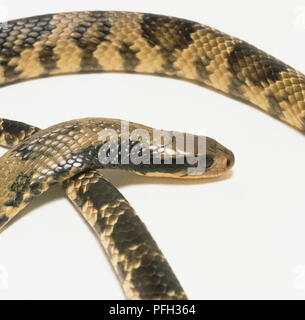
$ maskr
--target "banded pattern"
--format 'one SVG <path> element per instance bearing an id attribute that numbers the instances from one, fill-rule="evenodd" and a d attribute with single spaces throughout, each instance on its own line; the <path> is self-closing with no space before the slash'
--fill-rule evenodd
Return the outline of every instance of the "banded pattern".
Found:
<path id="1" fill-rule="evenodd" d="M 123 288 L 125 296 L 129 299 L 188 299 L 174 273 L 144 224 L 137 215 L 129 203 L 115 187 L 97 171 L 90 170 L 79 174 L 65 181 L 63 185 L 68 197 L 97 235 L 117 274 Z M 6 147 L 15 146 L 41 129 L 19 122 L 6 119 L 0 119 L 0 145 Z M 6 221 L 6 216 L 1 220 Z"/>
<path id="2" fill-rule="evenodd" d="M 291 67 L 245 42 L 199 23 L 171 17 L 143 13 L 94 11 L 51 14 L 16 20 L 0 25 L 0 86 L 31 79 L 64 74 L 76 74 L 86 72 L 126 72 L 152 74 L 190 80 L 215 89 L 232 97 L 244 100 L 299 130 L 305 133 L 305 76 Z M 99 130 L 105 126 L 118 131 L 118 125 L 111 120 L 84 119 L 61 124 L 39 132 L 37 128 L 29 128 L 24 124 L 13 125 L 5 121 L 0 122 L 0 144 L 15 145 L 19 141 L 25 140 L 0 159 L 0 229 L 35 197 L 48 189 L 51 184 L 66 181 L 67 193 L 101 238 L 111 257 L 128 298 L 155 298 L 157 291 L 162 293 L 158 298 L 186 298 L 181 288 L 151 237 L 147 235 L 140 240 L 136 237 L 145 229 L 126 200 L 101 176 L 90 169 L 103 167 L 97 160 L 97 151 L 102 145 L 98 137 Z M 210 138 L 207 147 L 207 176 L 221 175 L 234 164 L 234 154 Z M 143 175 L 173 176 L 185 178 L 186 167 L 168 166 L 122 167 Z M 153 287 L 137 280 L 144 269 L 152 275 L 158 285 Z M 122 233 L 118 226 L 126 224 L 130 227 L 130 247 L 122 243 Z M 96 196 L 96 189 L 105 192 L 105 199 Z M 162 276 L 154 271 L 156 266 L 162 270 Z M 140 141 L 130 141 L 137 145 Z M 133 124 L 136 129 L 140 126 Z"/>
<path id="3" fill-rule="evenodd" d="M 66 193 L 70 199 L 92 227 L 101 241 L 106 252 L 116 271 L 121 282 L 125 294 L 128 299 L 163 299 L 187 299 L 187 298 L 180 284 L 159 248 L 153 239 L 145 226 L 128 202 L 113 185 L 106 180 L 101 174 L 95 171 L 89 171 L 75 176 L 66 182 Z"/>
<path id="4" fill-rule="evenodd" d="M 199 23 L 171 17 L 143 13 L 96 11 L 92 12 L 78 12 L 51 14 L 11 21 L 3 25 L 0 34 L 0 86 L 29 79 L 55 75 L 88 72 L 126 72 L 154 74 L 194 81 L 218 90 L 230 96 L 244 100 L 258 107 L 273 116 L 304 132 L 305 128 L 305 76 L 282 62 L 245 42 Z"/>

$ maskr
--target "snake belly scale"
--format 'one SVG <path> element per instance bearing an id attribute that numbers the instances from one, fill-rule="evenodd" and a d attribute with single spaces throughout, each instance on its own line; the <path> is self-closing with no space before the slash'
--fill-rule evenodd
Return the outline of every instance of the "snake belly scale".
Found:
<path id="1" fill-rule="evenodd" d="M 305 76 L 291 67 L 249 44 L 243 41 L 201 24 L 178 18 L 143 13 L 100 11 L 50 14 L 10 21 L 1 25 L 0 40 L 0 85 L 4 86 L 22 81 L 50 76 L 94 72 L 122 72 L 159 75 L 193 81 L 254 105 L 274 117 L 305 133 Z M 39 132 L 37 128 L 17 127 L 11 126 L 10 122 L 3 121 L 1 140 L 2 144 L 11 145 L 22 141 L 0 159 L 1 183 L 0 188 L 1 196 L 0 200 L 1 210 L 0 222 L 2 227 L 29 202 L 48 188 L 51 184 L 71 179 L 70 193 L 77 206 L 80 202 L 72 191 L 74 175 L 100 167 L 96 162 L 96 148 L 100 147 L 96 138 L 97 129 L 105 124 L 106 119 L 81 119 L 55 126 Z M 231 152 L 211 139 L 210 144 L 210 160 L 211 170 L 207 170 L 207 176 L 216 176 L 228 170 L 233 164 L 234 158 Z M 186 177 L 184 168 L 180 168 L 173 172 L 166 166 L 162 168 L 126 168 L 140 174 L 165 176 Z M 76 137 L 74 155 L 67 146 L 64 152 L 49 135 L 66 137 L 71 132 L 70 138 Z M 45 142 L 54 143 L 55 149 L 49 149 Z M 94 171 L 90 171 L 92 179 L 98 179 Z M 44 147 L 49 151 L 45 156 L 41 151 Z M 67 160 L 72 160 L 68 169 Z"/>

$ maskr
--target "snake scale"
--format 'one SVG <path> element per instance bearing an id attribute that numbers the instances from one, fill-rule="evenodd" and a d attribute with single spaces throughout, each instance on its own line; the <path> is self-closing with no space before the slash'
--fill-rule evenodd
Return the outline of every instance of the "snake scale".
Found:
<path id="1" fill-rule="evenodd" d="M 305 133 L 305 76 L 284 63 L 243 41 L 202 24 L 178 18 L 142 13 L 101 11 L 50 14 L 10 21 L 0 27 L 0 85 L 4 86 L 22 81 L 49 76 L 98 72 L 124 72 L 157 75 L 192 81 L 253 105 L 300 131 Z M 69 197 L 82 212 L 85 217 L 102 238 L 106 249 L 113 248 L 108 253 L 120 277 L 127 297 L 142 299 L 182 299 L 186 297 L 178 281 L 173 274 L 152 238 L 147 242 L 153 245 L 149 254 L 138 260 L 127 253 L 133 250 L 145 251 L 139 242 L 130 242 L 123 253 L 119 248 L 119 240 L 106 230 L 114 230 L 120 219 L 129 219 L 127 214 L 135 216 L 134 211 L 118 191 L 94 169 L 103 167 L 97 160 L 97 148 L 102 146 L 97 134 L 101 128 L 113 128 L 119 132 L 118 120 L 110 119 L 93 118 L 76 120 L 56 125 L 41 131 L 34 127 L 2 119 L 0 144 L 14 147 L 0 159 L 0 227 L 2 227 L 28 203 L 55 183 L 64 182 Z M 207 137 L 206 172 L 196 178 L 217 176 L 227 171 L 234 164 L 234 156 L 230 151 L 212 139 Z M 143 287 L 136 283 L 137 273 L 153 255 L 154 251 L 166 266 L 165 286 Z M 187 179 L 186 167 L 177 165 L 169 166 L 164 164 L 155 166 L 117 167 L 130 170 L 143 175 L 173 176 Z M 96 190 L 115 197 L 104 200 L 114 200 L 110 211 L 97 194 Z M 143 279 L 155 283 L 158 272 L 152 273 L 150 267 Z M 185 157 L 185 151 L 170 150 L 176 158 Z M 138 220 L 141 231 L 146 227 Z M 145 126 L 131 124 L 137 129 Z M 120 216 L 110 217 L 113 211 Z M 140 141 L 130 141 L 133 146 Z M 106 219 L 112 226 L 107 228 Z M 146 278 L 148 274 L 152 275 L 151 279 Z"/>

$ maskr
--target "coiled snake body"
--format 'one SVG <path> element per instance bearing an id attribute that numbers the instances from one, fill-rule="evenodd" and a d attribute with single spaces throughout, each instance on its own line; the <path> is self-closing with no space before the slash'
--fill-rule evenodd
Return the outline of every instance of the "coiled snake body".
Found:
<path id="1" fill-rule="evenodd" d="M 11 21 L 1 26 L 0 41 L 0 85 L 4 86 L 21 81 L 49 76 L 93 72 L 125 72 L 160 75 L 188 80 L 213 88 L 232 97 L 248 102 L 300 131 L 305 132 L 305 76 L 289 66 L 245 42 L 199 23 L 171 17 L 140 13 L 94 11 L 51 14 Z M 94 170 L 103 167 L 97 160 L 97 151 L 102 145 L 98 135 L 100 128 L 113 128 L 120 134 L 117 119 L 78 119 L 77 120 L 57 125 L 42 131 L 30 126 L 2 119 L 0 141 L 3 146 L 16 146 L 0 159 L 0 227 L 2 227 L 28 203 L 47 189 L 52 184 L 65 181 L 68 196 L 76 204 L 99 235 L 120 277 L 127 297 L 142 299 L 186 298 L 181 287 L 152 238 L 141 238 L 128 242 L 128 237 L 115 236 L 118 225 L 141 233 L 145 228 L 128 203 L 110 183 Z M 209 177 L 219 175 L 231 168 L 234 162 L 233 154 L 215 141 L 207 138 L 206 172 L 194 177 Z M 145 167 L 126 167 L 140 174 L 187 178 L 186 167 L 158 165 Z M 175 158 L 185 157 L 186 152 L 172 149 Z M 144 141 L 130 140 L 132 146 Z M 145 128 L 140 125 L 132 124 L 133 128 Z M 97 197 L 97 190 L 106 196 Z M 144 127 L 151 133 L 151 128 Z M 124 244 L 119 244 L 123 238 Z"/>

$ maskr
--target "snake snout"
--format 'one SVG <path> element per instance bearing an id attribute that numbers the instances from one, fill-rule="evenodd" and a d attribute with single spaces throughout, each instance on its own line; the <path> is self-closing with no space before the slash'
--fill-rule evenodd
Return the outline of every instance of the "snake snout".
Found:
<path id="1" fill-rule="evenodd" d="M 234 166 L 235 162 L 235 157 L 232 151 L 231 151 L 227 149 L 226 148 L 227 157 L 226 166 L 228 170 L 232 168 Z"/>

